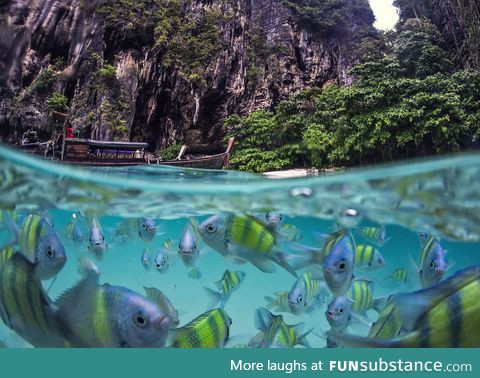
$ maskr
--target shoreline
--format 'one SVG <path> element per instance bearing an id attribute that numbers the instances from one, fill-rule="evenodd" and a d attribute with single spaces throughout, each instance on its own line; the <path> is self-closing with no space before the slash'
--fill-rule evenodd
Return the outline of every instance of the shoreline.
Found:
<path id="1" fill-rule="evenodd" d="M 343 167 L 335 167 L 333 168 L 324 168 L 320 169 L 314 168 L 298 168 L 286 170 L 272 171 L 262 173 L 262 175 L 272 179 L 296 178 L 305 177 L 325 175 L 333 174 L 346 169 Z"/>

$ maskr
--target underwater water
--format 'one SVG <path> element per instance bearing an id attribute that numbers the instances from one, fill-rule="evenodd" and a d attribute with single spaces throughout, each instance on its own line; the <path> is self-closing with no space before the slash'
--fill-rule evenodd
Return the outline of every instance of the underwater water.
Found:
<path id="1" fill-rule="evenodd" d="M 52 302 L 83 278 L 78 271 L 79 258 L 89 256 L 100 270 L 99 283 L 124 287 L 145 296 L 144 287 L 155 287 L 162 291 L 178 311 L 181 327 L 203 313 L 215 307 L 204 287 L 216 290 L 215 281 L 219 281 L 226 269 L 245 272 L 245 276 L 223 307 L 232 322 L 226 347 L 246 346 L 259 331 L 254 321 L 255 310 L 267 305 L 265 297 L 281 291 L 289 291 L 297 279 L 276 263 L 274 273 L 263 272 L 249 262 L 241 264 L 215 250 L 199 237 L 200 255 L 195 265 L 202 277 L 190 278 L 192 267 L 187 267 L 177 253 L 179 241 L 186 225 L 193 216 L 199 225 L 213 215 L 231 213 L 258 217 L 263 222 L 267 213 L 282 213 L 282 226 L 275 234 L 278 251 L 302 257 L 312 248 L 321 249 L 329 233 L 344 228 L 350 230 L 356 243 L 370 245 L 382 253 L 385 265 L 373 271 L 354 269 L 355 277 L 372 281 L 374 285 L 373 298 L 379 298 L 403 292 L 412 292 L 422 288 L 417 266 L 422 248 L 418 233 L 429 233 L 446 252 L 444 280 L 463 269 L 480 264 L 480 155 L 470 155 L 353 170 L 325 176 L 277 180 L 247 173 L 183 169 L 155 166 L 120 168 L 76 168 L 40 160 L 0 146 L 0 207 L 5 210 L 14 210 L 22 217 L 33 212 L 48 218 L 66 251 L 67 261 L 53 282 L 49 279 L 42 282 Z M 313 329 L 306 337 L 311 347 L 326 347 L 325 332 L 330 329 L 325 313 L 333 295 L 328 292 L 309 312 L 298 315 L 270 310 L 275 314 L 281 314 L 287 325 L 304 324 L 302 333 Z M 154 218 L 157 232 L 151 241 L 130 235 L 125 237 L 115 235 L 122 221 L 141 217 Z M 101 262 L 88 249 L 89 222 L 95 216 L 100 222 L 107 247 Z M 358 321 L 354 321 L 345 332 L 365 337 L 369 332 L 370 322 L 375 322 L 378 314 L 370 308 Z M 28 343 L 2 322 L 0 326 L 0 340 L 9 347 L 29 347 Z M 67 237 L 67 226 L 72 220 L 72 214 L 77 214 L 77 223 L 85 237 L 84 242 L 75 242 Z M 368 227 L 384 227 L 386 242 L 381 245 L 361 234 Z M 167 251 L 169 266 L 162 271 L 156 270 L 154 259 L 158 250 Z M 153 252 L 148 270 L 141 262 L 142 253 L 147 246 Z M 407 273 L 406 283 L 391 278 L 392 272 L 403 268 Z M 13 233 L 4 228 L 0 233 L 1 244 L 10 243 Z M 311 263 L 297 270 L 299 275 L 313 267 Z"/>

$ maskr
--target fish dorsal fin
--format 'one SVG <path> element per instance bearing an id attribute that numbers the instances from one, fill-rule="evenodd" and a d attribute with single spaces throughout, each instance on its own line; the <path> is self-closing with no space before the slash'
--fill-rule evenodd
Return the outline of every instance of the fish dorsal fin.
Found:
<path id="1" fill-rule="evenodd" d="M 297 336 L 300 336 L 303 331 L 305 327 L 305 323 L 303 322 L 292 325 L 287 325 L 288 328 L 293 328 L 294 331 Z"/>
<path id="2" fill-rule="evenodd" d="M 173 308 L 173 306 L 169 300 L 164 293 L 160 290 L 156 288 L 151 287 L 153 288 L 144 287 L 145 293 L 146 291 L 146 296 L 148 300 L 154 303 L 163 311 L 167 311 L 171 308 Z"/>
<path id="3" fill-rule="evenodd" d="M 59 310 L 59 316 L 70 328 L 79 331 L 72 331 L 76 335 L 82 332 L 88 332 L 89 322 L 93 313 L 94 299 L 95 292 L 99 289 L 96 278 L 89 277 L 79 282 L 71 288 L 66 290 L 55 302 Z"/>
<path id="4" fill-rule="evenodd" d="M 255 311 L 254 320 L 255 327 L 259 330 L 265 332 L 267 332 L 271 325 L 275 317 L 270 311 L 265 308 L 261 307 L 262 308 L 259 308 Z"/>
<path id="5" fill-rule="evenodd" d="M 448 279 L 432 287 L 408 294 L 398 294 L 392 298 L 393 302 L 398 306 L 399 310 L 400 316 L 404 324 L 404 328 L 408 331 L 414 330 L 416 325 L 431 308 L 455 293 L 468 284 L 476 280 L 480 280 L 480 266 L 475 266 L 461 271 Z"/>

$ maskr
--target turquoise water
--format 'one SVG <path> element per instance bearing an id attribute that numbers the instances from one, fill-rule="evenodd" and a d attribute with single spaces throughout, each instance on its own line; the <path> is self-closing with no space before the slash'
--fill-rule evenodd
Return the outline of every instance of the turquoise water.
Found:
<path id="1" fill-rule="evenodd" d="M 480 263 L 480 155 L 468 155 L 376 167 L 317 177 L 275 180 L 258 175 L 235 172 L 182 169 L 154 166 L 82 169 L 40 160 L 0 147 L 0 206 L 4 209 L 14 209 L 20 213 L 47 211 L 57 233 L 66 249 L 68 260 L 47 294 L 53 299 L 80 280 L 78 259 L 89 254 L 86 243 L 78 244 L 68 239 L 65 230 L 74 213 L 82 214 L 79 224 L 88 240 L 87 218 L 92 214 L 97 216 L 103 228 L 108 247 L 103 261 L 97 263 L 100 270 L 100 283 L 123 286 L 143 295 L 143 287 L 157 287 L 164 292 L 179 312 L 181 326 L 208 310 L 210 301 L 202 287 L 213 287 L 226 269 L 245 271 L 246 277 L 224 307 L 232 321 L 227 348 L 246 344 L 258 331 L 253 323 L 255 309 L 266 305 L 265 297 L 279 291 L 289 291 L 296 279 L 278 266 L 275 273 L 263 273 L 250 264 L 235 265 L 202 242 L 200 256 L 196 265 L 203 275 L 199 280 L 188 277 L 191 268 L 185 266 L 176 253 L 178 242 L 189 217 L 195 217 L 200 223 L 212 215 L 227 212 L 264 216 L 267 211 L 283 213 L 283 224 L 293 225 L 299 238 L 295 243 L 283 237 L 278 246 L 285 252 L 298 253 L 298 244 L 321 248 L 320 234 L 325 234 L 340 226 L 350 227 L 357 243 L 367 243 L 359 233 L 364 227 L 385 225 L 389 241 L 379 249 L 387 260 L 385 266 L 373 272 L 356 272 L 356 277 L 367 277 L 375 282 L 375 297 L 420 289 L 419 279 L 409 256 L 417 261 L 421 248 L 417 232 L 426 232 L 436 237 L 447 252 L 447 278 L 461 269 Z M 155 218 L 158 231 L 152 242 L 147 243 L 137 238 L 123 239 L 115 236 L 115 230 L 122 219 L 142 216 Z M 287 324 L 305 323 L 305 330 L 316 329 L 307 337 L 312 347 L 325 347 L 322 333 L 330 328 L 325 317 L 326 305 L 322 304 L 311 314 L 297 315 L 282 313 Z M 165 274 L 153 269 L 146 271 L 141 262 L 142 250 L 148 245 L 154 254 L 168 238 L 172 241 L 174 250 L 170 257 L 171 265 Z M 1 323 L 0 337 L 9 347 L 27 347 L 27 343 Z M 395 270 L 402 268 L 409 272 L 407 284 L 399 284 L 386 278 Z M 369 329 L 365 324 L 357 323 L 350 328 L 351 333 L 366 335 Z M 10 238 L 6 231 L 0 233 L 0 241 L 5 242 Z M 376 321 L 376 313 L 370 310 L 367 314 L 370 321 Z M 51 281 L 43 281 L 44 288 L 49 288 Z"/>

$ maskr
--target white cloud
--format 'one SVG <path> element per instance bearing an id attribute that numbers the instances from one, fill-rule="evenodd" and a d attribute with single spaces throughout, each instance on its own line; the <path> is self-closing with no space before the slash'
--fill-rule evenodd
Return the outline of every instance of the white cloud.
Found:
<path id="1" fill-rule="evenodd" d="M 376 27 L 379 29 L 392 29 L 395 25 L 398 20 L 398 16 L 397 9 L 393 5 L 393 0 L 369 0 L 372 8 L 376 18 L 375 28 Z"/>

